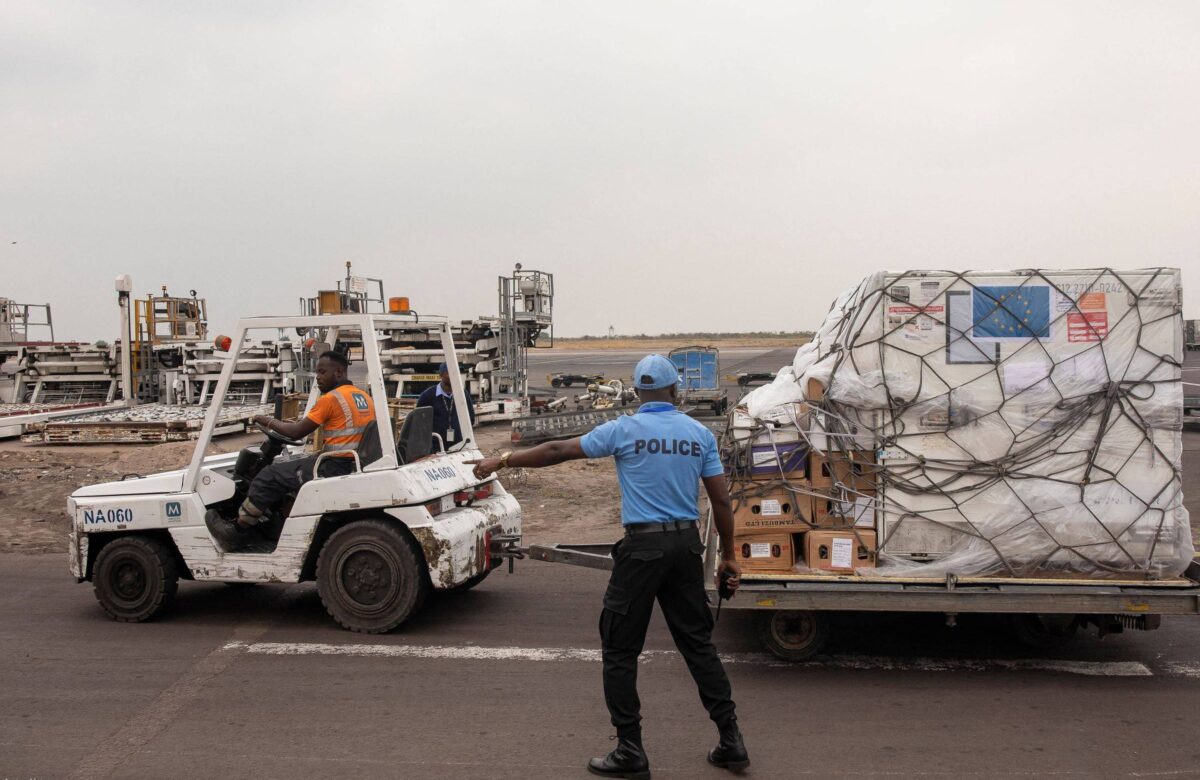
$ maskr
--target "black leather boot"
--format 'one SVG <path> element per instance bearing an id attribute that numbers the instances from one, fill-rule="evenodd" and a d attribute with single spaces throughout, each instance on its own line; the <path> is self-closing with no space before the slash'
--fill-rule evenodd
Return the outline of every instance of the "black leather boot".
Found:
<path id="1" fill-rule="evenodd" d="M 589 761 L 588 770 L 591 774 L 615 778 L 626 778 L 630 780 L 648 780 L 651 776 L 648 760 L 642 747 L 640 737 L 619 737 L 617 747 L 603 758 L 593 758 Z"/>
<path id="2" fill-rule="evenodd" d="M 205 516 L 205 523 L 210 533 L 224 552 L 238 552 L 251 544 L 253 539 L 248 531 L 240 526 L 237 522 L 223 517 L 214 509 L 209 509 Z"/>
<path id="3" fill-rule="evenodd" d="M 720 730 L 720 737 L 718 745 L 708 753 L 708 762 L 715 766 L 739 773 L 751 764 L 740 731 L 735 723 Z"/>

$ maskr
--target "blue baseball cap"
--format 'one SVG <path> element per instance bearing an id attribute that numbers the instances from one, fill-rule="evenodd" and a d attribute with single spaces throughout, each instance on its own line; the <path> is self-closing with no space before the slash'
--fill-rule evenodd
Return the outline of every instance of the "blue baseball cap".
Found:
<path id="1" fill-rule="evenodd" d="M 441 362 L 438 368 L 438 374 L 445 373 L 449 373 L 448 366 L 447 362 Z"/>
<path id="2" fill-rule="evenodd" d="M 640 360 L 633 371 L 634 386 L 638 389 L 648 390 L 664 388 L 678 383 L 679 377 L 677 367 L 667 358 L 658 354 L 651 354 Z"/>

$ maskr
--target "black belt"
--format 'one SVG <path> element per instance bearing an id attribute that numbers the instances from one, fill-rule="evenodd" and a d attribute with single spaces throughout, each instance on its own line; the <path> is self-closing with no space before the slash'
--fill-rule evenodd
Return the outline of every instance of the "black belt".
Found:
<path id="1" fill-rule="evenodd" d="M 697 521 L 693 520 L 675 520 L 673 521 L 656 521 L 631 524 L 625 526 L 625 534 L 629 535 L 653 532 L 663 532 L 684 531 L 697 527 Z"/>

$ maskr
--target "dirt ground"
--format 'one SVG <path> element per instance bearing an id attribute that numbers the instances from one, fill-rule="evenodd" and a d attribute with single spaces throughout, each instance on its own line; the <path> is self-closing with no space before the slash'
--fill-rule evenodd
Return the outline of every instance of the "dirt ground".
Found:
<path id="1" fill-rule="evenodd" d="M 54 447 L 5 442 L 0 455 L 0 552 L 65 552 L 69 525 L 66 510 L 66 497 L 80 486 L 116 480 L 127 474 L 145 474 L 185 467 L 194 449 L 189 442 L 150 445 Z M 579 461 L 540 471 L 512 470 L 501 475 L 502 482 L 520 501 L 524 514 L 524 530 L 529 542 L 565 541 L 596 542 L 616 539 L 620 533 L 620 504 L 613 461 L 607 459 L 602 461 Z M 484 453 L 498 453 L 508 445 L 510 428 L 505 424 L 492 424 L 477 431 Z M 234 451 L 260 438 L 254 435 L 219 438 L 210 451 L 214 453 Z"/>
<path id="2" fill-rule="evenodd" d="M 794 335 L 783 335 L 775 337 L 756 337 L 752 336 L 710 339 L 648 338 L 583 339 L 555 338 L 553 350 L 643 350 L 663 353 L 675 348 L 697 344 L 722 348 L 759 348 L 768 349 L 780 347 L 798 347 L 809 341 L 809 337 L 798 337 Z"/>

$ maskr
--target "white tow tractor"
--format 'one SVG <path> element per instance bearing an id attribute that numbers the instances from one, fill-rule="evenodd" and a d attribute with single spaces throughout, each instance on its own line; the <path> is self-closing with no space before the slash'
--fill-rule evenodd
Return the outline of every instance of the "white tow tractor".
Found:
<path id="1" fill-rule="evenodd" d="M 479 583 L 506 557 L 520 556 L 521 513 L 518 503 L 495 478 L 479 481 L 466 461 L 482 457 L 472 430 L 449 327 L 443 318 L 412 315 L 344 314 L 319 316 L 253 318 L 241 320 L 188 468 L 80 488 L 69 497 L 71 573 L 81 582 L 90 580 L 102 608 L 117 621 L 138 622 L 152 618 L 172 603 L 179 579 L 241 583 L 316 581 L 321 600 L 337 623 L 355 632 L 382 633 L 398 627 L 417 610 L 431 590 L 465 590 Z M 365 377 L 361 365 L 351 367 L 350 379 L 371 393 L 379 425 L 369 426 L 354 456 L 355 470 L 348 475 L 313 479 L 304 484 L 280 514 L 287 516 L 250 551 L 225 552 L 207 529 L 204 516 L 210 508 L 232 517 L 256 474 L 269 463 L 304 457 L 303 444 L 266 431 L 263 443 L 229 454 L 205 456 L 243 344 L 249 331 L 299 329 L 321 335 L 315 349 L 338 348 L 339 334 L 363 345 Z M 441 443 L 445 451 L 437 452 L 430 408 L 409 411 L 397 436 L 386 415 L 388 406 L 376 333 L 412 328 L 438 334 L 445 349 L 463 441 Z M 316 402 L 320 391 L 313 387 L 307 409 Z"/>

